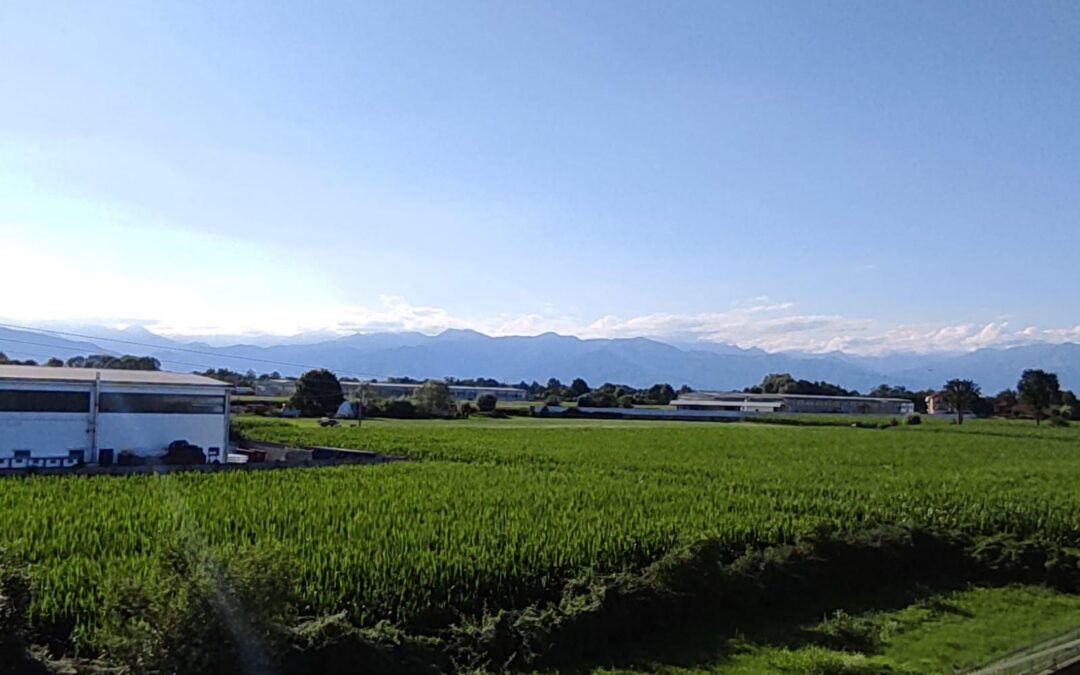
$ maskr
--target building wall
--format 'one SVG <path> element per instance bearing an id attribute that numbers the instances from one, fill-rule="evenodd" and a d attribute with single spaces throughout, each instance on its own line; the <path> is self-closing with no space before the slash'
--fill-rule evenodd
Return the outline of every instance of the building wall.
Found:
<path id="1" fill-rule="evenodd" d="M 914 403 L 907 400 L 854 398 L 840 397 L 819 397 L 792 395 L 719 394 L 713 395 L 702 393 L 696 398 L 676 399 L 673 403 L 677 408 L 691 410 L 724 409 L 763 412 L 833 414 L 905 415 L 914 412 Z M 782 403 L 779 409 L 774 409 L 770 404 Z"/>
<path id="2" fill-rule="evenodd" d="M 848 400 L 838 399 L 821 399 L 790 397 L 785 397 L 783 411 L 797 413 L 829 413 L 850 414 L 897 415 L 906 414 L 914 411 L 914 404 L 909 401 L 871 400 L 852 399 Z"/>
<path id="3" fill-rule="evenodd" d="M 100 413 L 98 419 L 98 448 L 112 448 L 118 453 L 124 449 L 131 449 L 139 456 L 154 456 L 163 455 L 168 445 L 174 441 L 183 440 L 203 448 L 204 452 L 211 447 L 223 448 L 227 436 L 226 415 L 216 415 L 130 413 Z"/>
<path id="4" fill-rule="evenodd" d="M 124 384 L 102 382 L 100 386 L 100 394 L 147 394 L 166 397 L 200 396 L 221 400 L 221 414 L 172 414 L 121 412 L 100 412 L 97 416 L 97 448 L 127 449 L 144 456 L 163 455 L 169 443 L 178 440 L 185 440 L 204 449 L 215 447 L 221 448 L 223 458 L 228 446 L 228 395 L 225 389 L 211 386 Z M 0 383 L 0 392 L 15 392 L 23 400 L 37 392 L 80 392 L 86 394 L 88 404 L 85 412 L 74 412 L 0 411 L 0 460 L 13 457 L 16 450 L 29 450 L 33 458 L 67 457 L 70 450 L 82 450 L 85 461 L 92 463 L 98 460 L 92 454 L 94 437 L 92 407 L 94 383 L 13 381 Z"/>
<path id="5" fill-rule="evenodd" d="M 67 457 L 70 450 L 88 450 L 90 446 L 89 423 L 89 413 L 38 413 L 0 412 L 0 459 L 13 457 L 16 450 L 31 450 L 35 456 Z"/>

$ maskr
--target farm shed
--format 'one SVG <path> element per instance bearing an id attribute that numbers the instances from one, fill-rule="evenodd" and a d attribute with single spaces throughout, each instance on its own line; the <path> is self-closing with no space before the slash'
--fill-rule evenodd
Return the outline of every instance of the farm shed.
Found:
<path id="1" fill-rule="evenodd" d="M 202 448 L 206 461 L 225 461 L 228 446 L 230 385 L 204 376 L 151 371 L 65 368 L 2 365 L 0 369 L 0 469 L 73 466 L 79 464 L 110 464 L 123 452 L 143 458 L 163 456 L 171 442 L 183 441 Z"/>

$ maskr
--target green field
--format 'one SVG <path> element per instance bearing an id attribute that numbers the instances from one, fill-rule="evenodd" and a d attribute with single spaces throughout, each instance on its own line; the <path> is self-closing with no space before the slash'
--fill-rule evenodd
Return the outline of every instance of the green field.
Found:
<path id="1" fill-rule="evenodd" d="M 880 429 L 694 423 L 511 419 L 380 421 L 323 429 L 311 422 L 240 418 L 236 426 L 253 439 L 357 448 L 406 455 L 419 461 L 377 466 L 129 477 L 29 477 L 0 484 L 0 541 L 8 562 L 27 567 L 32 584 L 34 629 L 91 655 L 108 648 L 132 586 L 168 595 L 176 551 L 188 551 L 225 568 L 264 555 L 286 564 L 274 566 L 300 616 L 343 615 L 350 626 L 373 627 L 383 621 L 414 634 L 434 634 L 449 624 L 566 599 L 567 581 L 637 573 L 696 542 L 709 542 L 713 557 L 730 561 L 747 552 L 832 534 L 857 533 L 885 526 L 943 531 L 972 538 L 1003 534 L 1067 548 L 1080 544 L 1080 429 L 1036 428 L 1032 423 L 983 421 L 958 426 L 940 422 Z"/>

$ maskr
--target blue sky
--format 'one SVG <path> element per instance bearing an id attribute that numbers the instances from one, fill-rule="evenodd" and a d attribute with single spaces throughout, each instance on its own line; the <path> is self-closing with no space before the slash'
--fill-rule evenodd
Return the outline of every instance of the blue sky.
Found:
<path id="1" fill-rule="evenodd" d="M 19 322 L 80 321 L 139 323 L 168 334 L 259 333 L 472 327 L 492 333 L 564 332 L 588 336 L 648 335 L 673 340 L 706 339 L 768 348 L 863 351 L 962 349 L 1021 341 L 1080 339 L 1080 305 L 1075 275 L 1080 239 L 1080 5 L 1072 2 L 476 3 L 63 3 L 15 1 L 0 8 L 0 270 L 0 317 Z"/>

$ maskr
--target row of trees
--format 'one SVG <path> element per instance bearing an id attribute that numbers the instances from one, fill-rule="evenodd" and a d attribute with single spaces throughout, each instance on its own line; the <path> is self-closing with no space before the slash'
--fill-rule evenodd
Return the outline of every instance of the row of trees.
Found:
<path id="1" fill-rule="evenodd" d="M 298 378 L 295 390 L 289 401 L 289 406 L 300 411 L 303 416 L 316 416 L 333 415 L 345 400 L 340 382 L 334 373 L 326 369 L 317 369 L 305 372 Z M 456 413 L 456 405 L 448 385 L 444 382 L 429 380 L 424 382 L 418 387 L 409 401 L 392 401 L 381 404 L 389 410 L 392 405 L 397 407 L 389 412 L 400 417 L 425 416 L 444 416 Z M 374 401 L 364 401 L 365 408 L 371 411 L 377 410 L 381 403 Z"/>
<path id="2" fill-rule="evenodd" d="M 1071 391 L 1061 389 L 1057 374 L 1038 369 L 1028 369 L 1023 372 L 1015 390 L 1007 389 L 992 397 L 982 397 L 980 387 L 971 380 L 953 379 L 945 384 L 941 393 L 946 403 L 956 411 L 958 423 L 962 424 L 965 413 L 970 410 L 976 414 L 1010 415 L 1014 416 L 1023 415 L 1033 417 L 1037 425 L 1048 418 L 1059 424 L 1080 415 L 1080 408 L 1076 395 Z"/>
<path id="3" fill-rule="evenodd" d="M 22 360 L 9 359 L 4 353 L 0 351 L 0 365 L 17 365 L 82 368 L 134 370 L 158 371 L 162 368 L 160 361 L 154 357 L 144 356 L 123 355 L 119 356 L 103 354 L 70 357 L 66 362 L 56 357 L 52 357 L 40 364 L 34 359 Z"/>
<path id="4" fill-rule="evenodd" d="M 768 374 L 763 380 L 761 384 L 745 388 L 743 392 L 757 394 L 825 395 L 830 396 L 855 396 L 859 395 L 857 391 L 849 391 L 837 385 L 822 381 L 811 381 L 800 379 L 796 380 L 790 373 Z"/>

